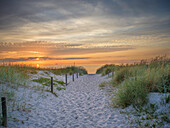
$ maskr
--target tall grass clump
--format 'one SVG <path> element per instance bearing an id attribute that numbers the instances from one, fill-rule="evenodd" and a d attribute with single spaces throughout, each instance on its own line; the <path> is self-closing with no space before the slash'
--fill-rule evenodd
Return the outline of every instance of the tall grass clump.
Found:
<path id="1" fill-rule="evenodd" d="M 113 81 L 117 84 L 121 83 L 123 81 L 129 77 L 130 75 L 131 77 L 131 73 L 129 69 L 130 68 L 121 68 L 121 69 L 117 71 L 114 77 Z"/>
<path id="2" fill-rule="evenodd" d="M 126 79 L 123 84 L 119 87 L 119 91 L 116 94 L 116 98 L 115 96 L 114 103 L 116 100 L 116 104 L 119 106 L 125 107 L 131 104 L 136 105 L 142 105 L 147 101 L 146 96 L 147 98 L 148 91 L 145 87 L 145 84 L 143 83 L 143 79 L 141 78 L 137 80 L 130 80 Z"/>
<path id="3" fill-rule="evenodd" d="M 131 104 L 136 105 L 140 105 L 144 104 L 147 100 L 147 94 L 150 92 L 154 92 L 165 93 L 170 92 L 170 59 L 168 59 L 165 57 L 156 57 L 156 60 L 155 58 L 148 62 L 142 63 L 121 67 L 117 70 L 116 71 L 115 77 L 112 79 L 112 83 L 115 87 L 115 83 L 118 87 L 118 91 L 115 95 L 114 102 L 116 102 L 116 104 L 120 106 L 125 107 Z"/>
<path id="4" fill-rule="evenodd" d="M 23 68 L 21 71 L 21 67 L 14 65 L 10 65 L 10 64 L 8 65 L 1 65 L 0 68 L 0 82 L 3 83 L 8 83 L 6 84 L 11 85 L 13 86 L 17 84 L 24 85 L 26 84 L 26 79 L 27 81 L 28 76 Z"/>

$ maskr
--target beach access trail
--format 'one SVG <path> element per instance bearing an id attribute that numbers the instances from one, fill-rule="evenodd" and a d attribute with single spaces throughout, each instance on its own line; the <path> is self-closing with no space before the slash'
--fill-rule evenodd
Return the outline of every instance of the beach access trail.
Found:
<path id="1" fill-rule="evenodd" d="M 102 77 L 100 75 L 92 74 L 81 76 L 73 82 L 71 81 L 65 90 L 60 91 L 59 96 L 57 97 L 47 91 L 48 96 L 37 96 L 37 93 L 33 94 L 31 99 L 30 104 L 37 104 L 33 108 L 33 110 L 27 114 L 26 113 L 28 119 L 23 123 L 17 122 L 10 124 L 14 127 L 21 128 L 19 127 L 26 128 L 35 128 L 33 127 L 40 128 L 115 128 L 123 128 L 128 127 L 128 120 L 126 115 L 119 113 L 119 109 L 115 108 L 109 107 L 110 100 L 108 95 L 106 89 L 101 89 L 98 85 L 102 82 L 110 80 L 110 78 Z"/>

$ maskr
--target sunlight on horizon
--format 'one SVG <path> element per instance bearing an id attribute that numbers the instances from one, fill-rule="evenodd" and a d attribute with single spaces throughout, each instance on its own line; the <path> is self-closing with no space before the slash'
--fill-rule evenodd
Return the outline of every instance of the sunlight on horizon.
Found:
<path id="1" fill-rule="evenodd" d="M 76 0 L 73 2 L 72 0 L 56 1 L 32 1 L 34 0 L 25 1 L 19 0 L 11 2 L 10 0 L 5 0 L 0 6 L 0 31 L 0 63 L 7 62 L 19 64 L 24 64 L 37 66 L 37 64 L 42 67 L 58 67 L 70 66 L 74 64 L 74 62 L 79 66 L 85 66 L 90 73 L 95 73 L 95 70 L 100 66 L 106 64 L 121 64 L 138 62 L 143 59 L 149 59 L 156 56 L 165 55 L 170 56 L 170 16 L 169 18 L 170 13 L 169 2 L 155 1 L 140 1 L 128 0 L 124 1 L 120 0 L 106 0 L 108 1 L 96 0 L 92 1 L 86 0 Z"/>
<path id="2" fill-rule="evenodd" d="M 40 65 L 38 64 L 36 64 L 36 68 L 40 68 Z"/>

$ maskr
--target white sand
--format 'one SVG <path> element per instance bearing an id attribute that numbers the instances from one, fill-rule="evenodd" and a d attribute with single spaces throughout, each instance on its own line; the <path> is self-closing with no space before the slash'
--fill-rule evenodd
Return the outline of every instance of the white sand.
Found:
<path id="1" fill-rule="evenodd" d="M 76 81 L 72 82 L 72 76 L 68 76 L 68 80 L 69 84 L 65 90 L 58 91 L 54 86 L 54 91 L 60 96 L 58 97 L 49 92 L 43 91 L 36 91 L 31 87 L 42 87 L 42 85 L 35 82 L 30 82 L 28 88 L 22 87 L 17 90 L 7 87 L 3 84 L 0 85 L 0 91 L 2 91 L 2 88 L 14 91 L 16 99 L 14 107 L 11 102 L 8 102 L 8 124 L 9 128 L 117 128 L 136 127 L 135 120 L 139 120 L 143 117 L 147 116 L 141 112 L 141 116 L 137 116 L 133 115 L 134 109 L 132 106 L 124 109 L 117 108 L 113 108 L 109 107 L 110 98 L 108 94 L 113 92 L 108 92 L 110 87 L 109 86 L 104 89 L 99 88 L 99 84 L 104 81 L 109 81 L 111 78 L 108 79 L 108 76 L 101 77 L 100 75 L 84 75 L 86 76 L 81 76 L 77 79 L 75 75 L 75 80 Z M 169 115 L 169 105 L 162 105 L 161 103 L 164 96 L 163 94 L 155 93 L 150 93 L 149 98 L 149 103 L 158 105 L 156 112 L 158 114 L 163 112 Z M 48 75 L 41 71 L 39 71 L 37 75 L 32 75 L 32 79 L 43 77 L 49 78 L 53 75 L 54 79 L 65 81 L 65 76 L 57 76 L 51 73 L 48 74 Z M 170 124 L 166 124 L 161 127 L 165 127 L 169 128 Z M 151 123 L 156 120 L 145 120 L 144 123 L 148 121 Z M 50 90 L 50 87 L 45 88 Z M 17 110 L 18 107 L 22 110 Z M 126 112 L 131 113 L 127 115 Z M 128 124 L 132 122 L 135 124 Z M 1 107 L 0 110 L 1 113 Z"/>
<path id="2" fill-rule="evenodd" d="M 121 114 L 119 113 L 119 109 L 113 109 L 107 106 L 110 101 L 109 97 L 105 95 L 107 91 L 101 90 L 98 86 L 101 82 L 109 80 L 104 77 L 99 76 L 101 75 L 84 75 L 86 76 L 81 76 L 73 82 L 71 82 L 71 75 L 69 79 L 70 84 L 67 86 L 66 90 L 59 91 L 55 90 L 59 95 L 59 98 L 48 92 L 35 91 L 32 89 L 20 87 L 18 91 L 16 91 L 17 98 L 22 97 L 26 104 L 26 108 L 31 106 L 32 107 L 24 112 L 16 110 L 8 113 L 12 118 L 10 118 L 8 124 L 9 128 L 115 128 L 121 128 L 128 127 L 128 122 L 127 115 Z M 57 80 L 64 80 L 65 77 L 60 77 L 53 75 L 59 79 Z M 26 112 L 30 110 L 32 112 Z M 31 83 L 34 84 L 34 82 Z"/>

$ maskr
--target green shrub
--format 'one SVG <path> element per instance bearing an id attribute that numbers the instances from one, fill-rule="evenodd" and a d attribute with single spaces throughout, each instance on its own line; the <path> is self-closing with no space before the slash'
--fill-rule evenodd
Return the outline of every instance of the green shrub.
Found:
<path id="1" fill-rule="evenodd" d="M 131 76 L 132 73 L 130 72 L 128 68 L 121 68 L 121 69 L 117 71 L 114 77 L 114 83 L 115 81 L 118 85 L 120 83 L 130 76 Z"/>
<path id="2" fill-rule="evenodd" d="M 137 105 L 141 105 L 145 103 L 146 102 L 146 98 L 148 93 L 147 89 L 145 87 L 145 83 L 144 85 L 143 79 L 134 80 L 126 79 L 124 83 L 120 86 L 118 92 L 117 91 L 116 96 L 114 102 L 116 102 L 118 106 L 126 107 L 131 104 Z"/>

